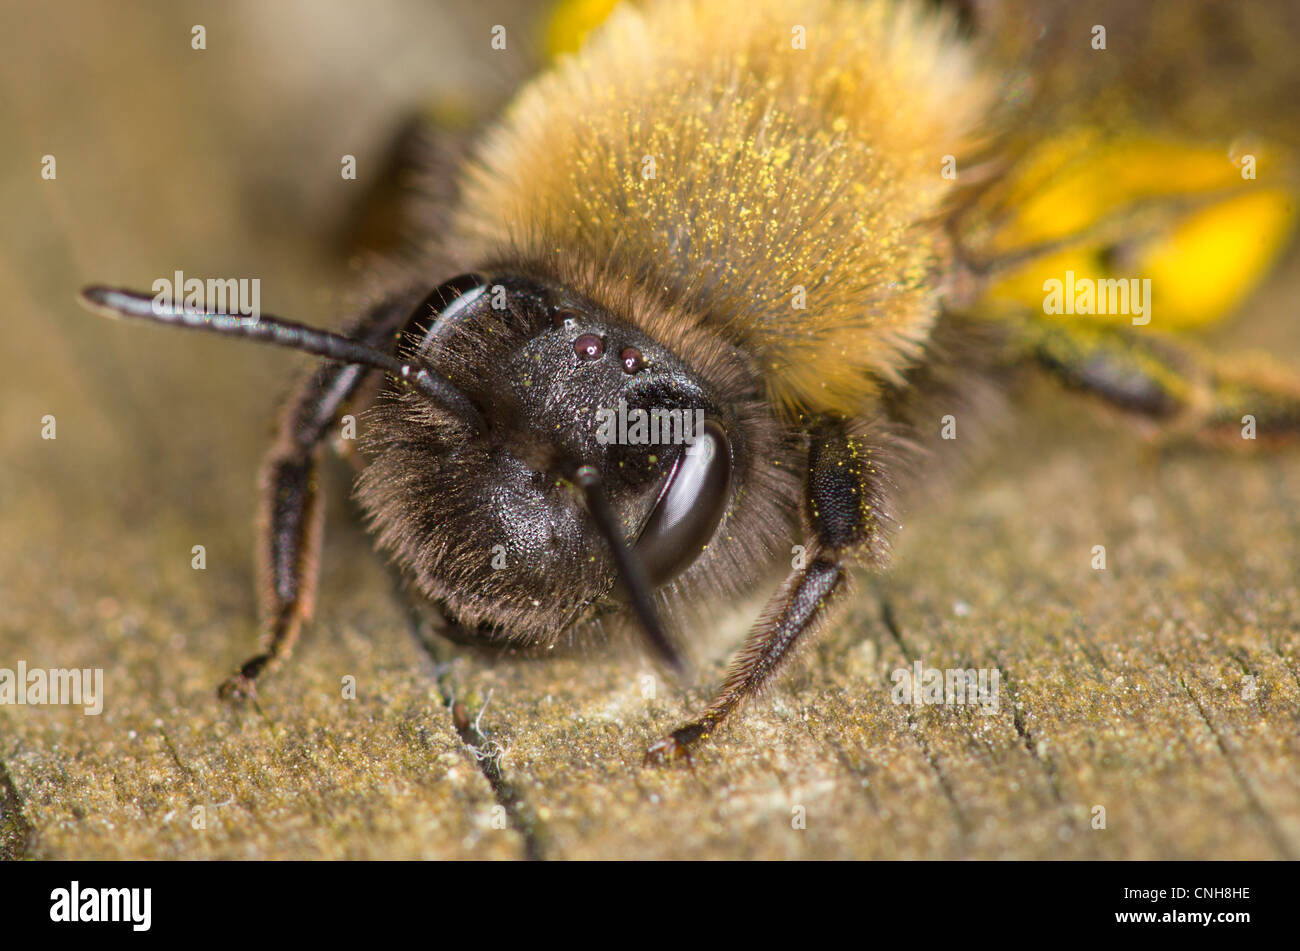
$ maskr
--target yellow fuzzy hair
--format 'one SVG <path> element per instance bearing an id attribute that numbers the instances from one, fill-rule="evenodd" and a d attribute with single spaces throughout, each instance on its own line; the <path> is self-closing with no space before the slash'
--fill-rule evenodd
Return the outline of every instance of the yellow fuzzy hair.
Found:
<path id="1" fill-rule="evenodd" d="M 528 85 L 483 143 L 462 184 L 452 243 L 476 262 L 515 258 L 544 263 L 565 275 L 588 275 L 582 290 L 607 307 L 645 290 L 756 355 L 772 398 L 785 411 L 859 412 L 884 380 L 892 380 L 919 355 L 933 323 L 950 253 L 939 220 L 952 183 L 940 175 L 945 155 L 963 155 L 997 91 L 946 21 L 908 4 L 853 0 L 664 0 L 620 7 L 580 50 Z M 661 320 L 644 309 L 619 315 L 653 333 Z M 806 309 L 794 307 L 798 287 L 806 291 Z M 806 49 L 796 48 L 800 28 L 806 32 Z"/>

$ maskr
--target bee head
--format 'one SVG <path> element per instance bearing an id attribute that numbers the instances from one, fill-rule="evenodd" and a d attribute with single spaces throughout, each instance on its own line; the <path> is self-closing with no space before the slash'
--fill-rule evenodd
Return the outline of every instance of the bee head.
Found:
<path id="1" fill-rule="evenodd" d="M 467 275 L 437 288 L 417 310 L 399 355 L 449 381 L 473 404 L 473 421 L 411 391 L 392 390 L 372 409 L 366 447 L 373 457 L 359 481 L 359 497 L 384 545 L 413 575 L 425 593 L 446 605 L 462 624 L 495 623 L 502 635 L 530 643 L 548 643 L 585 611 L 629 603 L 641 615 L 652 592 L 683 574 L 705 549 L 732 501 L 744 441 L 727 407 L 676 353 L 591 301 L 551 282 L 525 277 Z"/>
<path id="2" fill-rule="evenodd" d="M 746 441 L 734 416 L 736 401 L 718 399 L 687 363 L 646 333 L 553 281 L 524 277 L 483 278 L 468 274 L 438 287 L 415 309 L 396 355 L 370 343 L 268 315 L 253 317 L 199 309 L 134 291 L 93 285 L 82 290 L 83 303 L 106 316 L 136 319 L 259 341 L 386 373 L 391 387 L 371 411 L 363 442 L 373 459 L 358 481 L 359 499 L 384 545 L 427 595 L 447 606 L 461 624 L 532 645 L 553 643 L 559 633 L 590 612 L 622 603 L 631 607 L 652 650 L 669 666 L 680 671 L 682 659 L 659 623 L 653 590 L 674 581 L 700 556 L 736 497 Z"/>

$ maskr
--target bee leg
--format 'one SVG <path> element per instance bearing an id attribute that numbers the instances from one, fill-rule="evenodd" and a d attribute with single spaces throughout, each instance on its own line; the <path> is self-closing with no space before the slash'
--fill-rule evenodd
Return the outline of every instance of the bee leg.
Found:
<path id="1" fill-rule="evenodd" d="M 862 436 L 854 435 L 844 420 L 825 419 L 812 429 L 805 499 L 813 532 L 806 545 L 806 563 L 793 571 L 765 609 L 729 668 L 722 686 L 703 714 L 649 747 L 644 760 L 648 764 L 683 757 L 689 760 L 691 749 L 708 738 L 741 703 L 763 689 L 780 666 L 827 621 L 849 587 L 849 564 L 861 558 L 881 565 L 887 552 L 886 528 L 892 523 L 886 491 L 891 486 L 880 462 L 881 448 Z"/>
<path id="2" fill-rule="evenodd" d="M 253 695 L 255 679 L 289 655 L 303 621 L 310 617 L 316 582 L 316 564 L 322 537 L 322 510 L 317 489 L 319 453 L 340 414 L 367 380 L 380 372 L 362 366 L 327 363 L 298 386 L 282 412 L 277 440 L 263 464 L 260 483 L 261 507 L 258 548 L 260 601 L 265 633 L 263 651 L 248 659 L 217 691 L 221 699 L 234 700 Z M 377 347 L 391 347 L 418 297 L 404 293 L 385 298 L 364 314 L 351 331 L 351 336 Z"/>
<path id="3" fill-rule="evenodd" d="M 1258 438 L 1262 443 L 1300 440 L 1300 374 L 1259 354 L 1244 354 L 1216 357 L 1186 340 L 1175 341 L 1146 332 L 1062 322 L 1058 325 L 1033 327 L 1028 353 L 1069 387 L 1097 395 L 1119 408 L 1158 423 L 1160 436 L 1167 442 L 1197 442 L 1205 444 L 1247 446 L 1246 440 Z"/>
<path id="4" fill-rule="evenodd" d="M 1300 374 L 1260 353 L 1236 353 L 1214 361 L 1204 360 L 1196 364 L 1194 398 L 1160 435 L 1166 444 L 1190 442 L 1222 448 L 1247 448 L 1257 445 L 1293 444 L 1300 441 Z"/>

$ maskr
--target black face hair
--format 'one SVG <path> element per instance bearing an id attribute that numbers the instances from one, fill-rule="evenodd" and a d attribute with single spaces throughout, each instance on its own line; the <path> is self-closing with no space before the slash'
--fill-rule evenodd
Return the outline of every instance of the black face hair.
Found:
<path id="1" fill-rule="evenodd" d="M 438 411 L 468 431 L 471 437 L 484 434 L 488 428 L 482 415 L 467 395 L 434 369 L 413 361 L 407 363 L 358 340 L 268 315 L 254 317 L 193 309 L 179 304 L 161 305 L 150 294 L 102 286 L 83 288 L 80 298 L 87 307 L 104 316 L 137 318 L 180 327 L 255 340 L 309 353 L 340 363 L 377 369 L 406 385 Z M 653 656 L 678 676 L 686 670 L 682 656 L 660 621 L 646 572 L 635 552 L 625 543 L 604 491 L 602 475 L 596 466 L 579 461 L 570 465 L 567 474 L 580 489 L 593 522 L 609 547 L 626 596 L 638 620 L 641 633 Z M 245 672 L 250 682 L 262 665 Z"/>

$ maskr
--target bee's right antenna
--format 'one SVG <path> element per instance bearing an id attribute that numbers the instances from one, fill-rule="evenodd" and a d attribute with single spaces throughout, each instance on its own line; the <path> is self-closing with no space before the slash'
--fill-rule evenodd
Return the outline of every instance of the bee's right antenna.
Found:
<path id="1" fill-rule="evenodd" d="M 172 325 L 252 339 L 310 353 L 341 363 L 361 365 L 381 370 L 408 384 L 440 408 L 479 434 L 486 429 L 482 417 L 467 396 L 452 383 L 434 370 L 402 362 L 390 355 L 353 339 L 271 316 L 252 317 L 199 311 L 175 304 L 162 306 L 149 294 L 100 286 L 83 288 L 80 295 L 83 303 L 100 314 L 112 317 L 127 316 Z"/>
<path id="2" fill-rule="evenodd" d="M 682 656 L 663 628 L 654 605 L 651 585 L 640 562 L 621 537 L 616 520 L 603 491 L 601 474 L 595 466 L 586 464 L 576 468 L 573 479 L 583 491 L 589 511 L 602 535 L 611 548 L 618 572 L 638 619 L 645 639 L 655 656 L 678 676 L 684 675 L 685 665 Z"/>

